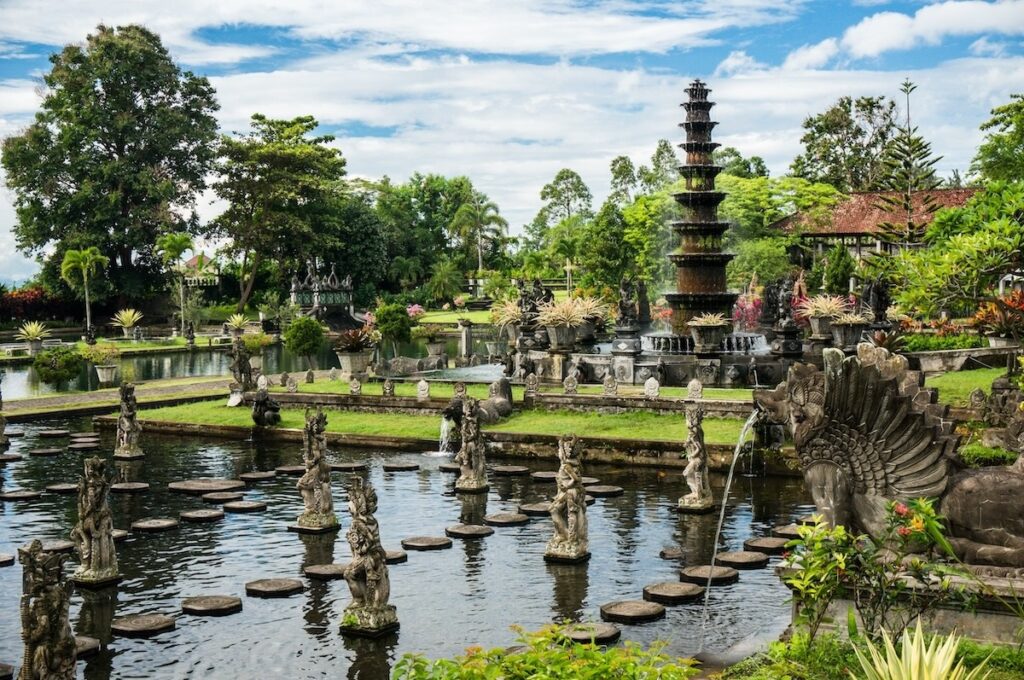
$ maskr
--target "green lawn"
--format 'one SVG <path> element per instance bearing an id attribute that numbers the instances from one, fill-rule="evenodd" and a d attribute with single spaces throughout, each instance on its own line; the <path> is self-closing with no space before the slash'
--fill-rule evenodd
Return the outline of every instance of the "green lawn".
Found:
<path id="1" fill-rule="evenodd" d="M 434 323 L 455 324 L 458 320 L 463 318 L 468 319 L 474 323 L 483 325 L 490 324 L 490 310 L 478 310 L 474 311 L 458 310 L 445 311 L 441 310 L 427 311 L 419 320 L 420 324 Z"/>
<path id="2" fill-rule="evenodd" d="M 926 386 L 939 389 L 939 402 L 956 406 L 964 406 L 969 405 L 969 394 L 978 387 L 988 394 L 993 380 L 1005 374 L 1005 368 L 987 368 L 946 373 L 926 379 Z"/>

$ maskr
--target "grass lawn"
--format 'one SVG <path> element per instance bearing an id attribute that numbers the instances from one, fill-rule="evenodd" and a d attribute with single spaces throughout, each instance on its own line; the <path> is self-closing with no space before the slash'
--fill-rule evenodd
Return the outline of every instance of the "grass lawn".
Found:
<path id="1" fill-rule="evenodd" d="M 939 389 L 939 402 L 957 406 L 969 406 L 969 395 L 974 389 L 979 388 L 988 394 L 993 380 L 1005 374 L 1005 368 L 987 368 L 946 373 L 926 379 L 926 386 Z"/>
<path id="2" fill-rule="evenodd" d="M 442 311 L 444 310 L 427 311 L 419 320 L 420 324 L 434 323 L 455 324 L 460 319 L 465 318 L 471 321 L 475 324 L 490 325 L 490 310 L 479 310 L 471 311 L 461 310 Z"/>

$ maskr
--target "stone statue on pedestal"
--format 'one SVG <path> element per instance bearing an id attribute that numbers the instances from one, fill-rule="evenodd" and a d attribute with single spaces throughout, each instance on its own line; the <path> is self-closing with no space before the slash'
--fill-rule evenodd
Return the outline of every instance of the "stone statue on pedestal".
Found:
<path id="1" fill-rule="evenodd" d="M 610 370 L 604 377 L 602 382 L 603 388 L 603 396 L 617 396 L 618 392 L 618 383 Z"/>
<path id="2" fill-rule="evenodd" d="M 619 294 L 617 326 L 623 327 L 627 327 L 636 325 L 638 314 L 635 292 L 633 281 L 627 278 L 622 278 L 620 285 Z"/>
<path id="3" fill-rule="evenodd" d="M 5 417 L 0 412 L 0 448 L 8 446 L 10 443 L 10 441 L 6 434 L 6 426 L 7 422 Z"/>
<path id="4" fill-rule="evenodd" d="M 461 473 L 455 484 L 455 491 L 465 493 L 485 493 L 489 488 L 485 465 L 485 446 L 479 424 L 480 413 L 477 399 L 471 397 L 467 397 L 462 400 L 462 415 L 460 427 L 461 441 L 461 446 L 456 456 L 456 462 L 460 465 Z"/>
<path id="5" fill-rule="evenodd" d="M 399 628 L 395 606 L 389 604 L 390 584 L 385 552 L 381 543 L 378 524 L 374 515 L 377 508 L 377 496 L 372 486 L 364 482 L 361 477 L 352 476 L 348 493 L 348 507 L 353 521 L 347 534 L 353 559 L 344 570 L 344 577 L 350 589 L 352 601 L 345 609 L 341 626 L 342 633 L 358 636 L 377 637 Z"/>
<path id="6" fill-rule="evenodd" d="M 69 621 L 70 585 L 63 574 L 63 565 L 68 556 L 43 551 L 41 541 L 33 540 L 28 546 L 19 548 L 19 560 L 23 568 L 23 591 L 20 608 L 24 654 L 18 680 L 73 680 L 76 676 L 76 644 Z"/>
<path id="7" fill-rule="evenodd" d="M 686 410 L 687 438 L 685 445 L 687 464 L 683 472 L 684 478 L 691 492 L 679 499 L 677 508 L 681 512 L 704 512 L 715 508 L 708 477 L 708 455 L 702 427 L 704 411 L 698 407 Z"/>
<path id="8" fill-rule="evenodd" d="M 278 402 L 270 397 L 269 393 L 266 388 L 261 388 L 257 390 L 253 403 L 252 412 L 252 418 L 255 425 L 262 427 L 271 427 L 279 424 L 281 419 L 280 412 L 280 406 Z"/>
<path id="9" fill-rule="evenodd" d="M 117 435 L 114 456 L 118 458 L 140 458 L 144 455 L 139 443 L 139 436 L 142 430 L 142 426 L 137 420 L 137 404 L 133 383 L 122 383 L 120 390 L 120 413 L 117 424 Z"/>
<path id="10" fill-rule="evenodd" d="M 113 522 L 108 500 L 111 481 L 106 477 L 106 462 L 97 456 L 84 460 L 84 476 L 80 477 L 78 484 L 78 520 L 70 535 L 77 548 L 80 560 L 79 566 L 71 578 L 81 585 L 105 585 L 120 580 L 113 536 Z"/>
<path id="11" fill-rule="evenodd" d="M 240 337 L 234 339 L 229 355 L 232 360 L 230 365 L 230 369 L 234 380 L 243 392 L 253 390 L 254 383 L 250 361 L 250 355 Z"/>
<path id="12" fill-rule="evenodd" d="M 304 504 L 304 512 L 297 517 L 296 530 L 302 532 L 323 532 L 335 530 L 338 526 L 338 520 L 334 513 L 331 486 L 331 470 L 326 458 L 326 439 L 325 432 L 327 420 L 322 410 L 318 409 L 315 414 L 307 411 L 305 418 L 303 441 L 303 460 L 306 470 L 296 485 L 302 496 Z"/>
<path id="13" fill-rule="evenodd" d="M 571 563 L 586 561 L 590 556 L 588 549 L 588 532 L 585 501 L 586 493 L 582 483 L 581 449 L 578 439 L 574 436 L 561 437 L 558 443 L 558 454 L 561 465 L 556 477 L 557 493 L 551 504 L 550 512 L 555 531 L 547 545 L 544 557 L 546 561 Z"/>

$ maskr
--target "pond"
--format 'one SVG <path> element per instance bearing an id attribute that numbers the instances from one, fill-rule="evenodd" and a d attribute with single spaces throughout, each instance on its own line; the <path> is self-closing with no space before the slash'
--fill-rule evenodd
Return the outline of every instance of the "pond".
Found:
<path id="1" fill-rule="evenodd" d="M 409 553 L 408 563 L 390 566 L 392 598 L 402 625 L 397 635 L 377 641 L 346 640 L 337 630 L 350 593 L 344 581 L 320 582 L 304 579 L 301 569 L 310 564 L 348 561 L 350 552 L 344 533 L 350 523 L 343 497 L 344 475 L 335 473 L 334 494 L 344 531 L 338 535 L 302 536 L 286 531 L 302 508 L 294 477 L 280 477 L 249 487 L 245 497 L 269 503 L 266 513 L 232 515 L 212 524 L 187 524 L 164 534 L 132 534 L 117 549 L 124 580 L 115 590 L 73 594 L 70 618 L 76 634 L 97 637 L 109 645 L 98 655 L 78 664 L 85 678 L 138 677 L 193 677 L 386 678 L 395 660 L 408 651 L 435 656 L 459 654 L 470 645 L 499 646 L 515 643 L 514 623 L 530 629 L 561 620 L 597 620 L 599 605 L 618 599 L 639 599 L 644 585 L 678 579 L 679 563 L 658 558 L 663 547 L 682 546 L 688 565 L 708 562 L 718 515 L 678 516 L 672 509 L 685 487 L 678 472 L 588 466 L 585 473 L 625 488 L 623 496 L 598 499 L 588 510 L 592 559 L 584 565 L 547 565 L 541 556 L 552 529 L 548 517 L 534 518 L 526 526 L 497 528 L 492 536 L 476 541 L 455 540 L 452 550 Z M 380 496 L 378 519 L 385 548 L 397 549 L 401 539 L 417 535 L 443 535 L 445 527 L 464 521 L 479 522 L 483 514 L 514 510 L 519 503 L 550 499 L 554 487 L 523 477 L 491 477 L 491 492 L 477 497 L 453 495 L 454 476 L 437 470 L 444 457 L 334 449 L 330 455 L 337 461 L 369 460 L 368 478 Z M 204 506 L 200 499 L 168 492 L 167 482 L 200 476 L 235 477 L 240 473 L 302 462 L 299 444 L 143 435 L 147 458 L 125 472 L 152 485 L 147 494 L 111 496 L 115 527 L 124 528 L 142 517 L 177 517 L 181 510 Z M 707 649 L 719 652 L 748 637 L 775 637 L 788 621 L 787 590 L 768 568 L 742 572 L 738 584 L 712 589 Z M 721 542 L 724 549 L 741 549 L 743 541 L 811 510 L 800 479 L 737 477 L 728 508 Z M 0 552 L 11 553 L 31 539 L 66 539 L 75 521 L 75 497 L 47 493 L 34 502 L 0 504 Z M 662 621 L 623 628 L 623 639 L 643 642 L 667 640 L 669 654 L 688 655 L 698 650 L 701 624 L 701 604 L 672 606 Z M 56 458 L 25 457 L 2 470 L 5 489 L 41 489 L 56 482 L 73 482 L 81 472 L 81 457 L 67 452 Z M 0 570 L 0 661 L 14 663 L 22 652 L 17 611 L 21 590 L 20 565 Z M 110 638 L 111 618 L 136 613 L 166 613 L 177 617 L 177 629 L 150 639 Z M 181 598 L 205 593 L 242 596 L 244 611 L 224 618 L 202 618 L 180 614 Z M 261 600 L 243 596 L 245 582 L 266 577 L 303 578 L 306 592 L 284 599 Z M 35 436 L 40 427 L 90 428 L 87 420 L 15 426 L 27 435 L 12 441 L 11 453 L 55 444 Z M 380 465 L 386 460 L 416 461 L 419 472 L 385 473 Z M 532 470 L 554 470 L 554 461 L 530 461 Z M 104 457 L 113 447 L 113 436 L 103 435 Z M 723 479 L 714 478 L 714 493 L 721 496 Z"/>

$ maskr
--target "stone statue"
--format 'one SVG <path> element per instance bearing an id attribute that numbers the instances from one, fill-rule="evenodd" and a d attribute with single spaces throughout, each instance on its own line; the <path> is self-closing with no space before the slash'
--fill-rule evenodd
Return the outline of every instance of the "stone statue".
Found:
<path id="1" fill-rule="evenodd" d="M 698 400 L 703 398 L 703 384 L 699 379 L 695 377 L 687 384 L 687 398 L 689 399 Z"/>
<path id="2" fill-rule="evenodd" d="M 382 386 L 382 395 L 385 397 L 395 397 L 395 386 L 394 382 L 390 379 L 385 379 Z"/>
<path id="3" fill-rule="evenodd" d="M 513 377 L 516 370 L 515 354 L 511 352 L 506 352 L 503 358 L 503 365 L 504 363 L 503 374 L 507 377 Z"/>
<path id="4" fill-rule="evenodd" d="M 313 384 L 315 381 L 315 373 L 311 367 L 305 374 L 305 384 Z"/>
<path id="5" fill-rule="evenodd" d="M 84 476 L 80 477 L 78 484 L 78 519 L 70 535 L 77 548 L 80 563 L 72 578 L 78 584 L 98 586 L 118 581 L 120 577 L 113 537 L 113 521 L 108 501 L 110 481 L 106 475 L 106 462 L 97 456 L 84 460 Z"/>
<path id="6" fill-rule="evenodd" d="M 280 412 L 280 406 L 278 402 L 270 397 L 269 393 L 265 387 L 257 390 L 253 403 L 252 412 L 252 417 L 254 424 L 260 427 L 270 427 L 278 425 L 281 419 Z"/>
<path id="7" fill-rule="evenodd" d="M 195 345 L 195 330 L 193 322 L 189 321 L 186 327 L 185 336 L 187 345 L 191 347 Z"/>
<path id="8" fill-rule="evenodd" d="M 623 327 L 634 326 L 637 321 L 637 307 L 635 297 L 634 284 L 629 278 L 623 278 L 620 283 L 618 309 L 618 316 L 617 325 Z"/>
<path id="9" fill-rule="evenodd" d="M 554 532 L 546 547 L 545 560 L 553 562 L 580 562 L 589 559 L 586 508 L 586 493 L 582 483 L 581 449 L 578 439 L 574 436 L 561 437 L 558 443 L 558 452 L 560 467 L 556 477 L 557 493 L 550 506 L 550 513 L 554 528 Z"/>
<path id="10" fill-rule="evenodd" d="M 639 325 L 643 327 L 648 327 L 652 323 L 650 300 L 647 290 L 647 283 L 643 280 L 639 280 L 636 285 L 637 308 Z"/>
<path id="11" fill-rule="evenodd" d="M 229 352 L 231 359 L 230 369 L 234 380 L 242 391 L 249 391 L 253 389 L 254 384 L 251 365 L 249 360 L 250 355 L 240 337 L 233 339 L 232 348 Z"/>
<path id="12" fill-rule="evenodd" d="M 265 390 L 269 389 L 270 385 L 270 381 L 268 377 L 264 374 L 260 374 L 256 380 L 256 390 Z"/>
<path id="13" fill-rule="evenodd" d="M 84 335 L 86 344 L 91 346 L 96 344 L 96 334 L 95 327 L 90 325 L 86 327 Z"/>
<path id="14" fill-rule="evenodd" d="M 576 395 L 578 392 L 578 381 L 571 371 L 568 376 L 563 381 L 563 387 L 565 395 Z"/>
<path id="15" fill-rule="evenodd" d="M 279 379 L 279 387 L 285 388 L 288 386 L 290 378 L 289 374 L 286 372 L 282 372 Z"/>
<path id="16" fill-rule="evenodd" d="M 953 453 L 959 438 L 949 432 L 949 426 L 926 408 L 928 393 L 921 394 L 919 375 L 908 371 L 906 358 L 862 342 L 855 356 L 845 358 L 841 350 L 829 348 L 823 352 L 824 370 L 798 363 L 791 367 L 786 381 L 773 390 L 755 390 L 755 401 L 771 421 L 784 424 L 790 429 L 805 480 L 818 510 L 829 523 L 880 537 L 885 529 L 887 504 L 925 497 L 939 499 L 938 510 L 945 517 L 953 546 L 959 557 L 968 563 L 1004 566 L 1024 566 L 1024 510 L 1024 461 L 1002 468 L 962 469 Z"/>
<path id="17" fill-rule="evenodd" d="M 117 432 L 114 456 L 118 458 L 140 458 L 144 455 L 139 443 L 139 436 L 142 430 L 142 426 L 137 420 L 137 404 L 133 383 L 122 383 L 120 390 L 120 413 L 117 423 Z"/>
<path id="18" fill-rule="evenodd" d="M 862 289 L 861 301 L 871 312 L 873 325 L 879 326 L 883 325 L 890 326 L 885 315 L 891 303 L 888 284 L 883 276 L 879 276 L 875 279 L 868 280 Z"/>
<path id="19" fill-rule="evenodd" d="M 660 384 L 657 378 L 652 375 L 644 382 L 644 394 L 645 398 L 652 399 L 658 398 L 660 395 Z"/>
<path id="20" fill-rule="evenodd" d="M 784 321 L 792 319 L 792 306 L 794 283 L 791 276 L 788 276 L 782 280 L 777 292 L 777 308 L 776 323 L 781 325 Z"/>
<path id="21" fill-rule="evenodd" d="M 778 309 L 779 305 L 778 298 L 781 282 L 775 281 L 764 284 L 762 295 L 762 309 L 759 321 L 760 325 L 766 328 L 772 328 L 778 319 Z"/>
<path id="22" fill-rule="evenodd" d="M 703 512 L 713 508 L 714 504 L 708 477 L 708 455 L 702 427 L 704 412 L 701 408 L 691 408 L 686 411 L 687 438 L 685 445 L 687 464 L 683 472 L 684 478 L 689 488 L 690 493 L 680 498 L 678 502 L 678 511 L 683 512 Z"/>
<path id="23" fill-rule="evenodd" d="M 293 377 L 288 377 L 286 387 L 287 392 L 293 394 L 298 392 L 298 384 Z"/>
<path id="24" fill-rule="evenodd" d="M 349 385 L 350 395 L 355 396 L 360 396 L 361 394 L 362 384 L 358 378 L 354 377 L 350 380 Z"/>
<path id="25" fill-rule="evenodd" d="M 303 439 L 303 460 L 306 470 L 296 485 L 302 496 L 304 504 L 304 512 L 297 517 L 297 527 L 298 531 L 315 532 L 331 531 L 338 527 L 338 521 L 335 515 L 331 490 L 331 470 L 326 458 L 326 438 L 325 434 L 327 419 L 322 410 L 318 409 L 315 413 L 306 411 Z"/>
<path id="26" fill-rule="evenodd" d="M 477 400 L 471 397 L 466 397 L 462 402 L 462 415 L 460 424 L 461 446 L 456 456 L 456 461 L 460 466 L 460 475 L 455 484 L 455 491 L 465 493 L 485 493 L 489 488 L 485 465 L 485 446 L 480 428 L 479 420 L 480 412 Z"/>
<path id="27" fill-rule="evenodd" d="M 390 584 L 385 551 L 382 547 L 377 520 L 374 515 L 377 508 L 377 496 L 372 486 L 358 476 L 352 476 L 348 492 L 348 507 L 353 521 L 347 535 L 353 559 L 344 570 L 344 577 L 350 589 L 352 600 L 345 610 L 341 626 L 342 633 L 360 636 L 377 637 L 398 628 L 399 624 L 395 607 L 389 604 Z"/>
<path id="28" fill-rule="evenodd" d="M 603 388 L 603 395 L 613 397 L 618 395 L 618 383 L 611 371 L 609 371 L 605 376 L 602 382 Z"/>
<path id="29" fill-rule="evenodd" d="M 539 380 L 536 374 L 531 372 L 526 375 L 525 382 L 525 396 L 535 397 L 539 392 Z"/>
<path id="30" fill-rule="evenodd" d="M 43 551 L 41 541 L 33 540 L 29 545 L 18 549 L 19 559 L 23 569 L 23 592 L 20 605 L 24 654 L 18 680 L 73 680 L 76 676 L 76 645 L 69 620 L 69 609 L 71 588 L 63 573 L 63 565 L 68 556 Z"/>
<path id="31" fill-rule="evenodd" d="M 339 373 L 337 367 L 332 367 L 329 372 L 328 377 L 329 381 L 333 382 L 339 380 Z"/>
<path id="32" fill-rule="evenodd" d="M 426 401 L 430 399 L 430 384 L 425 379 L 421 379 L 417 384 L 417 401 Z"/>
<path id="33" fill-rule="evenodd" d="M 467 394 L 467 387 L 465 382 L 459 381 L 454 384 L 453 393 L 454 397 L 462 399 L 466 398 Z"/>

